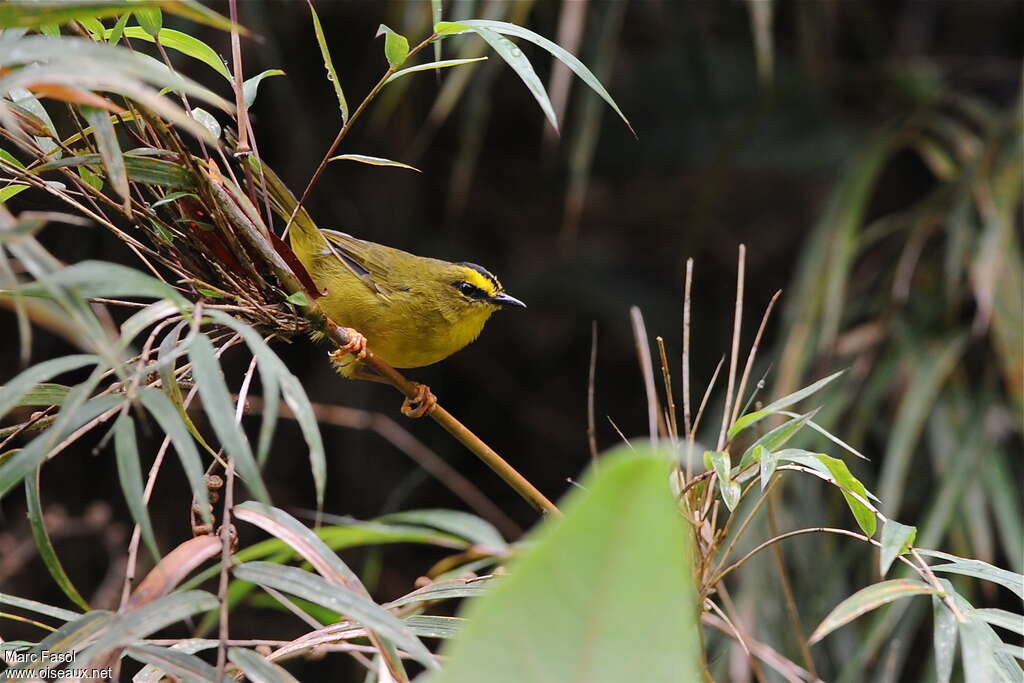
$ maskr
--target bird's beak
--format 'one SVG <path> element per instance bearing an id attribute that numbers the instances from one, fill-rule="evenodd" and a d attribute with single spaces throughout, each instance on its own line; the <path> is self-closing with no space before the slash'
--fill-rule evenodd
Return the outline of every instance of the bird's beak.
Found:
<path id="1" fill-rule="evenodd" d="M 526 308 L 526 304 L 523 302 L 503 292 L 490 299 L 491 303 L 503 307 L 515 306 L 516 307 Z"/>

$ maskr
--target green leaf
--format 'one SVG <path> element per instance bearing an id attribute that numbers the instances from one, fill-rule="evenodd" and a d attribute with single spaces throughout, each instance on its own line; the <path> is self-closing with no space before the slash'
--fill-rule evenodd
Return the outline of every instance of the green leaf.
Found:
<path id="1" fill-rule="evenodd" d="M 752 425 L 766 417 L 777 413 L 781 410 L 799 402 L 812 395 L 843 374 L 846 370 L 842 370 L 820 380 L 804 388 L 777 400 L 757 411 L 741 416 L 729 429 L 727 435 L 730 440 Z"/>
<path id="2" fill-rule="evenodd" d="M 916 527 L 901 524 L 887 518 L 883 525 L 881 539 L 881 546 L 879 558 L 880 566 L 880 575 L 884 578 L 897 556 L 909 552 L 916 538 L 917 531 Z"/>
<path id="3" fill-rule="evenodd" d="M 973 611 L 974 616 L 990 624 L 1013 632 L 1019 635 L 1024 635 L 1024 615 L 1017 614 L 998 608 L 980 608 Z"/>
<path id="4" fill-rule="evenodd" d="M 68 598 L 85 611 L 91 610 L 89 604 L 80 594 L 66 573 L 51 542 L 45 522 L 40 498 L 39 485 L 40 468 L 38 466 L 34 474 L 25 477 L 25 490 L 27 513 L 36 547 L 43 562 L 53 579 Z"/>
<path id="5" fill-rule="evenodd" d="M 384 24 L 380 24 L 376 36 L 377 37 L 384 35 L 385 39 L 385 55 L 388 62 L 392 68 L 396 68 L 400 66 L 406 61 L 409 51 L 409 44 L 407 38 L 395 32 Z"/>
<path id="6" fill-rule="evenodd" d="M 109 36 L 106 36 L 107 40 L 111 45 L 116 46 L 120 41 L 122 39 L 127 21 L 131 18 L 132 14 L 129 12 L 125 12 L 120 15 L 110 33 Z"/>
<path id="7" fill-rule="evenodd" d="M 152 387 L 141 387 L 138 392 L 138 398 L 147 411 L 152 415 L 173 444 L 180 460 L 202 518 L 208 525 L 212 523 L 208 493 L 202 464 L 198 453 L 183 420 L 174 405 L 161 391 Z"/>
<path id="8" fill-rule="evenodd" d="M 809 639 L 810 644 L 818 642 L 834 630 L 883 605 L 905 597 L 926 594 L 935 594 L 937 590 L 922 581 L 907 579 L 893 579 L 874 584 L 858 591 L 841 602 L 819 625 Z"/>
<path id="9" fill-rule="evenodd" d="M 382 158 L 356 154 L 345 154 L 336 156 L 330 158 L 329 161 L 346 160 L 355 161 L 366 164 L 378 166 L 387 166 L 403 168 L 419 172 L 420 170 L 410 165 Z"/>
<path id="10" fill-rule="evenodd" d="M 349 108 L 339 80 L 337 72 L 334 66 L 322 27 L 316 11 L 311 1 L 307 0 L 311 14 L 315 33 L 327 73 L 328 80 L 332 83 L 339 105 L 342 117 L 343 123 L 347 123 L 349 118 Z"/>
<path id="11" fill-rule="evenodd" d="M 142 29 L 152 38 L 160 37 L 163 43 L 161 34 L 163 22 L 162 13 L 159 8 L 147 8 L 145 9 L 137 9 L 132 12 Z"/>
<path id="12" fill-rule="evenodd" d="M 201 108 L 197 107 L 191 110 L 191 114 L 194 119 L 210 132 L 211 136 L 215 139 L 219 139 L 222 132 L 221 126 L 217 119 L 209 112 Z"/>
<path id="13" fill-rule="evenodd" d="M 473 29 L 482 38 L 504 59 L 520 78 L 537 101 L 549 122 L 557 132 L 558 122 L 549 98 L 543 85 L 525 54 L 513 42 L 496 32 L 484 27 L 478 27 Z"/>
<path id="14" fill-rule="evenodd" d="M 70 388 L 65 385 L 50 383 L 41 383 L 34 387 L 17 402 L 17 406 L 58 406 L 62 404 Z"/>
<path id="15" fill-rule="evenodd" d="M 723 500 L 730 511 L 734 510 L 739 500 L 741 489 L 739 484 L 731 480 L 731 462 L 729 453 L 724 451 L 707 451 L 705 455 L 705 460 L 710 462 L 715 472 L 719 482 L 720 490 Z"/>
<path id="16" fill-rule="evenodd" d="M 798 417 L 793 418 L 765 434 L 748 447 L 741 458 L 739 469 L 744 469 L 754 461 L 755 449 L 760 447 L 766 451 L 775 451 L 779 449 L 808 424 L 813 417 L 820 409 L 816 409 Z"/>
<path id="17" fill-rule="evenodd" d="M 141 643 L 137 643 L 126 649 L 127 655 L 140 662 L 157 668 L 163 673 L 183 681 L 204 683 L 217 681 L 216 669 L 195 655 L 172 648 L 159 647 Z M 230 679 L 224 678 L 225 683 Z"/>
<path id="18" fill-rule="evenodd" d="M 424 509 L 387 514 L 376 520 L 383 523 L 411 524 L 431 527 L 466 539 L 476 544 L 500 553 L 508 550 L 508 545 L 494 526 L 473 514 L 455 510 L 441 509 Z"/>
<path id="19" fill-rule="evenodd" d="M 12 198 L 30 187 L 29 185 L 19 184 L 10 184 L 0 189 L 0 204 L 3 204 Z"/>
<path id="20" fill-rule="evenodd" d="M 151 208 L 155 208 L 173 202 L 184 197 L 189 197 L 199 200 L 199 196 L 194 193 L 182 191 L 177 191 L 175 192 L 171 192 L 161 199 L 151 204 Z"/>
<path id="21" fill-rule="evenodd" d="M 83 261 L 59 270 L 50 276 L 48 284 L 74 288 L 80 297 L 106 297 L 113 298 L 136 297 L 171 300 L 184 310 L 190 307 L 190 303 L 171 286 L 134 268 L 113 263 L 100 261 Z M 45 296 L 47 292 L 46 286 L 40 283 L 28 283 L 21 288 L 24 293 L 35 296 Z"/>
<path id="22" fill-rule="evenodd" d="M 870 494 L 859 480 L 853 476 L 843 461 L 821 453 L 812 453 L 798 449 L 786 449 L 772 454 L 780 461 L 788 461 L 801 464 L 824 474 L 834 483 L 838 485 L 859 526 L 867 536 L 872 537 L 877 529 L 877 518 L 873 510 L 864 502 L 871 498 Z M 854 497 L 850 492 L 857 494 L 860 498 Z"/>
<path id="23" fill-rule="evenodd" d="M 24 680 L 42 677 L 42 671 L 53 670 L 52 660 L 43 658 L 43 653 L 49 653 L 50 658 L 62 653 L 80 650 L 82 645 L 106 629 L 114 619 L 114 614 L 108 611 L 97 610 L 81 615 L 76 619 L 63 625 L 29 650 L 23 653 L 22 664 L 13 666 L 5 670 L 5 677 L 12 680 L 20 679 Z"/>
<path id="24" fill-rule="evenodd" d="M 102 190 L 104 184 L 102 178 L 96 174 L 86 166 L 78 166 L 78 174 L 86 184 L 99 191 Z"/>
<path id="25" fill-rule="evenodd" d="M 483 597 L 469 602 L 464 611 L 465 625 L 458 637 L 443 646 L 446 661 L 436 683 L 478 683 L 483 671 L 489 683 L 521 683 L 528 680 L 583 681 L 590 683 L 619 683 L 630 680 L 659 681 L 701 681 L 697 601 L 692 583 L 690 538 L 667 483 L 666 456 L 640 447 L 635 454 L 624 449 L 603 457 L 599 471 L 589 473 L 581 488 L 572 490 L 561 506 L 565 517 L 546 519 L 508 569 L 508 574 Z"/>
<path id="26" fill-rule="evenodd" d="M 142 183 L 174 188 L 193 188 L 196 184 L 195 179 L 189 171 L 182 166 L 170 161 L 134 155 L 132 151 L 128 151 L 123 158 L 129 179 Z M 86 165 L 95 166 L 102 162 L 99 154 L 85 154 L 49 162 L 33 169 L 36 174 L 62 167 L 72 167 Z M 209 134 L 206 128 L 202 129 Z"/>
<path id="27" fill-rule="evenodd" d="M 280 69 L 268 69 L 244 81 L 243 86 L 243 96 L 247 109 L 252 106 L 257 96 L 260 83 L 266 78 L 276 76 L 282 76 L 286 73 Z"/>
<path id="28" fill-rule="evenodd" d="M 392 74 L 384 83 L 388 84 L 400 78 L 413 73 L 435 69 L 447 68 L 485 61 L 488 57 L 479 57 L 475 58 L 440 60 L 402 69 Z M 435 43 L 436 47 L 440 43 Z"/>
<path id="29" fill-rule="evenodd" d="M 311 303 L 309 297 L 305 292 L 300 290 L 293 293 L 286 297 L 286 301 L 293 304 L 304 307 L 308 307 Z"/>
<path id="30" fill-rule="evenodd" d="M 427 637 L 449 639 L 457 637 L 465 625 L 465 620 L 457 617 L 422 615 L 413 615 L 402 619 L 407 627 L 418 637 Z"/>
<path id="31" fill-rule="evenodd" d="M 102 161 L 112 188 L 123 198 L 126 211 L 130 204 L 130 191 L 127 171 L 119 143 L 108 113 L 102 109 L 82 106 L 80 110 L 93 129 L 94 138 L 97 144 Z"/>
<path id="32" fill-rule="evenodd" d="M 266 562 L 249 562 L 237 566 L 232 570 L 236 578 L 276 589 L 299 597 L 340 613 L 393 642 L 407 652 L 415 659 L 429 669 L 437 669 L 437 664 L 429 650 L 393 615 L 376 604 L 360 593 L 329 582 L 321 577 L 294 567 L 281 566 Z"/>
<path id="33" fill-rule="evenodd" d="M 949 683 L 952 674 L 956 652 L 958 625 L 956 617 L 950 609 L 938 595 L 932 595 L 933 609 L 933 647 L 935 654 L 935 662 L 937 683 Z"/>
<path id="34" fill-rule="evenodd" d="M 15 157 L 8 151 L 0 148 L 0 159 L 2 159 L 13 166 L 20 169 L 24 169 L 25 168 L 24 164 Z"/>
<path id="35" fill-rule="evenodd" d="M 2 593 L 0 593 L 0 605 L 8 605 L 54 618 L 65 622 L 72 621 L 82 616 L 78 613 L 42 603 L 36 601 Z"/>
<path id="36" fill-rule="evenodd" d="M 121 488 L 132 517 L 139 526 L 142 537 L 155 562 L 159 563 L 161 556 L 157 546 L 144 496 L 144 488 L 134 423 L 130 415 L 124 414 L 119 417 L 114 426 L 116 460 Z"/>
<path id="37" fill-rule="evenodd" d="M 434 32 L 442 37 L 450 35 L 455 35 L 460 33 L 471 32 L 472 30 L 467 24 L 447 21 L 435 22 L 434 28 Z"/>
<path id="38" fill-rule="evenodd" d="M 216 597 L 205 591 L 194 590 L 172 593 L 146 604 L 139 608 L 118 614 L 108 629 L 103 633 L 76 658 L 76 663 L 84 667 L 94 663 L 102 656 L 114 649 L 132 644 L 136 641 L 199 612 L 216 608 L 219 604 Z"/>
<path id="39" fill-rule="evenodd" d="M 969 576 L 998 583 L 1013 592 L 1020 598 L 1024 599 L 1024 575 L 1019 574 L 996 567 L 980 560 L 966 559 L 949 554 L 932 550 L 918 549 L 918 552 L 922 555 L 948 560 L 948 564 L 931 565 L 931 571 L 951 573 Z"/>
<path id="40" fill-rule="evenodd" d="M 186 33 L 167 28 L 159 30 L 159 41 L 162 46 L 169 48 L 193 58 L 209 66 L 230 82 L 233 80 L 222 59 L 214 49 L 204 42 Z M 143 28 L 133 26 L 124 29 L 124 37 L 154 42 L 153 34 Z M 105 36 L 110 39 L 113 33 L 113 29 L 105 31 Z"/>
<path id="41" fill-rule="evenodd" d="M 404 605 L 441 600 L 483 596 L 487 593 L 495 579 L 458 579 L 448 582 L 431 584 L 383 605 L 386 609 L 393 609 Z"/>
<path id="42" fill-rule="evenodd" d="M 238 647 L 233 647 L 228 650 L 228 659 L 240 668 L 249 680 L 261 683 L 298 683 L 298 680 L 281 667 L 274 663 L 269 661 L 254 651 Z"/>
<path id="43" fill-rule="evenodd" d="M 505 35 L 510 35 L 524 39 L 533 43 L 544 49 L 574 72 L 581 80 L 604 100 L 620 117 L 632 133 L 636 135 L 630 123 L 613 99 L 593 73 L 577 58 L 559 45 L 528 29 L 507 22 L 487 20 L 461 20 L 455 24 L 478 32 L 482 29 L 489 30 Z M 445 27 L 445 34 L 449 31 L 451 27 Z M 435 31 L 441 33 L 435 26 Z"/>
<path id="44" fill-rule="evenodd" d="M 201 399 L 210 424 L 228 455 L 232 458 L 239 475 L 256 498 L 269 505 L 270 498 L 244 432 L 235 418 L 235 409 L 212 344 L 205 335 L 198 335 L 191 345 L 189 357 L 193 365 L 192 373 L 198 388 Z"/>
<path id="45" fill-rule="evenodd" d="M 774 453 L 768 451 L 761 446 L 756 446 L 752 456 L 753 461 L 759 463 L 760 471 L 760 486 L 762 493 L 764 491 L 773 476 L 777 466 L 778 460 Z"/>
<path id="46" fill-rule="evenodd" d="M 0 4 L 0 28 L 25 27 L 35 27 L 46 24 L 64 24 L 68 22 L 117 16 L 128 10 L 136 12 L 147 7 L 158 7 L 169 13 L 223 30 L 230 31 L 234 25 L 226 18 L 208 9 L 195 0 L 160 0 L 141 2 L 130 0 L 105 1 L 101 0 L 86 0 L 82 1 L 66 0 L 61 2 L 9 3 Z M 238 27 L 243 33 L 249 34 L 245 27 Z"/>

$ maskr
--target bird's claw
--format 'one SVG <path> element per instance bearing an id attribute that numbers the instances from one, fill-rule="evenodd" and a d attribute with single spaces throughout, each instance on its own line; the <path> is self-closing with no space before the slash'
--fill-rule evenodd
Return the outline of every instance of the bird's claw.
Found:
<path id="1" fill-rule="evenodd" d="M 401 410 L 402 414 L 410 418 L 420 418 L 432 411 L 437 404 L 437 400 L 435 396 L 427 385 L 420 383 L 415 383 L 416 395 L 412 398 L 407 397 L 403 403 Z"/>
<path id="2" fill-rule="evenodd" d="M 349 342 L 328 354 L 332 362 L 338 365 L 343 365 L 341 361 L 346 355 L 353 355 L 358 362 L 366 359 L 368 351 L 366 337 L 356 330 L 351 328 L 343 328 L 343 330 L 349 338 Z"/>

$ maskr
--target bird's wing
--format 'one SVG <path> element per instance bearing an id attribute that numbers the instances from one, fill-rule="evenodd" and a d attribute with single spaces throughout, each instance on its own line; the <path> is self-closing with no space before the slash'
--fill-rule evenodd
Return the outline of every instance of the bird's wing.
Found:
<path id="1" fill-rule="evenodd" d="M 371 244 L 341 232 L 330 230 L 321 230 L 327 240 L 327 250 L 342 263 L 373 292 L 386 298 L 392 289 L 388 284 L 388 268 L 383 259 L 374 256 L 371 248 Z"/>

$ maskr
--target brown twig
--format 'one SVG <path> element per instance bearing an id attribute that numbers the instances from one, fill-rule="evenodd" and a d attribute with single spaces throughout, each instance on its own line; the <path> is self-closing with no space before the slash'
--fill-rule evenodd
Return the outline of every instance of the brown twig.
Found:
<path id="1" fill-rule="evenodd" d="M 733 330 L 728 381 L 726 388 L 726 395 L 717 447 L 717 450 L 722 450 L 725 445 L 726 432 L 728 427 L 735 387 L 735 382 L 742 325 L 745 270 L 745 246 L 741 244 L 738 251 L 738 265 Z"/>

